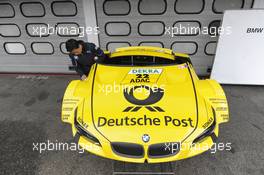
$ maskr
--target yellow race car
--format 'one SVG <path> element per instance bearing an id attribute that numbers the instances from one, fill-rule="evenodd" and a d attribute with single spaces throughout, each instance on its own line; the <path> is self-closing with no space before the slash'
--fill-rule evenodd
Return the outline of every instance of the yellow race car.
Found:
<path id="1" fill-rule="evenodd" d="M 168 162 L 183 159 L 197 155 L 211 148 L 218 136 L 219 128 L 219 124 L 229 121 L 228 104 L 223 90 L 219 84 L 215 81 L 210 79 L 200 80 L 197 76 L 194 70 L 189 56 L 185 54 L 175 53 L 169 49 L 154 47 L 138 46 L 119 48 L 111 53 L 106 51 L 107 58 L 101 62 L 93 65 L 87 78 L 85 81 L 76 80 L 71 82 L 68 86 L 65 93 L 62 105 L 62 121 L 71 124 L 73 136 L 77 137 L 78 143 L 84 149 L 94 154 L 111 159 L 122 161 L 140 163 L 151 163 Z"/>

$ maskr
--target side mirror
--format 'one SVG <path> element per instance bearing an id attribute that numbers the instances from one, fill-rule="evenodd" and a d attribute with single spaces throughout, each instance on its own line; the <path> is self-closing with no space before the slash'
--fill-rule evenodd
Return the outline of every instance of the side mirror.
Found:
<path id="1" fill-rule="evenodd" d="M 187 62 L 191 64 L 192 66 L 192 64 L 191 60 L 188 54 L 180 53 L 173 52 L 173 53 L 175 57 L 175 59 L 176 59 L 181 62 L 183 63 L 187 63 Z"/>

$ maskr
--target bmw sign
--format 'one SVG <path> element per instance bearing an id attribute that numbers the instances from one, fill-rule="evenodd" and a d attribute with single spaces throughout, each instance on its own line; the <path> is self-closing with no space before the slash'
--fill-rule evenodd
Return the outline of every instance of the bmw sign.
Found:
<path id="1" fill-rule="evenodd" d="M 142 136 L 142 140 L 146 143 L 147 142 L 149 142 L 150 138 L 151 137 L 147 134 L 145 134 Z"/>

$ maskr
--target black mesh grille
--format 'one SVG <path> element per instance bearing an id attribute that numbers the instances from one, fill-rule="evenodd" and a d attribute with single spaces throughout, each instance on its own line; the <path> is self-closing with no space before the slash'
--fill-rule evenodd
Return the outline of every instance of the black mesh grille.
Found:
<path id="1" fill-rule="evenodd" d="M 169 143 L 164 143 L 154 144 L 149 146 L 148 153 L 149 157 L 164 157 L 171 156 L 177 154 L 180 150 L 180 143 L 176 142 L 173 142 Z"/>
<path id="2" fill-rule="evenodd" d="M 121 156 L 130 157 L 143 157 L 144 155 L 144 151 L 143 146 L 139 145 L 140 144 L 126 143 L 121 143 L 117 142 L 119 143 L 112 143 L 112 148 L 115 153 L 121 155 Z"/>

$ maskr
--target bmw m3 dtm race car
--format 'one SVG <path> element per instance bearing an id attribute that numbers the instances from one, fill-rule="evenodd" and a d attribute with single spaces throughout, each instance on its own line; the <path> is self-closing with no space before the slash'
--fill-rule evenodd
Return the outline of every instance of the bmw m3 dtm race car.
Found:
<path id="1" fill-rule="evenodd" d="M 92 153 L 100 156 L 116 160 L 131 162 L 142 163 L 146 162 L 150 163 L 167 162 L 183 159 L 197 155 L 209 149 L 217 139 L 219 131 L 219 124 L 229 121 L 229 117 L 227 99 L 221 86 L 214 80 L 206 79 L 200 80 L 195 72 L 188 54 L 175 53 L 169 49 L 154 47 L 138 46 L 119 48 L 111 53 L 106 51 L 107 58 L 101 63 L 97 63 L 93 65 L 89 73 L 88 77 L 85 81 L 75 80 L 70 83 L 66 89 L 62 105 L 62 121 L 71 124 L 73 136 L 78 137 L 78 142 L 83 148 Z"/>

